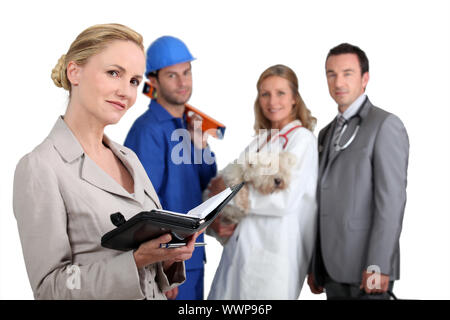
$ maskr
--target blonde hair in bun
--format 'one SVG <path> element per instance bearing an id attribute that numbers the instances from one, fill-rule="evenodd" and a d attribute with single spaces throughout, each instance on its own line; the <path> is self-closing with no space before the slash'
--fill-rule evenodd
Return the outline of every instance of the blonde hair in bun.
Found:
<path id="1" fill-rule="evenodd" d="M 131 41 L 137 45 L 144 51 L 143 40 L 142 36 L 140 34 L 128 27 L 120 24 L 100 24 L 89 27 L 81 33 L 80 33 L 71 45 L 67 53 L 61 56 L 56 65 L 53 69 L 51 74 L 51 78 L 57 87 L 61 87 L 71 92 L 71 84 L 67 77 L 67 65 L 72 61 L 81 66 L 86 64 L 88 59 L 92 56 L 99 53 L 106 48 L 109 43 L 115 40 Z"/>
<path id="2" fill-rule="evenodd" d="M 51 74 L 51 78 L 56 86 L 64 88 L 66 90 L 70 90 L 70 83 L 68 83 L 68 80 L 65 73 L 66 71 L 66 65 L 65 60 L 66 56 L 64 53 L 58 61 L 56 65 L 53 69 Z"/>

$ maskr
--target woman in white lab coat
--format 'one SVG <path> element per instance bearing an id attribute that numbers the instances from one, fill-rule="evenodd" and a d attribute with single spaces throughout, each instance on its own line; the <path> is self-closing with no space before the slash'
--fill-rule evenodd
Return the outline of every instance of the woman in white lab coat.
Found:
<path id="1" fill-rule="evenodd" d="M 291 69 L 282 65 L 275 65 L 263 72 L 257 84 L 258 94 L 255 104 L 255 129 L 257 136 L 239 157 L 244 157 L 246 152 L 260 152 L 277 149 L 289 152 L 296 156 L 296 164 L 293 169 L 289 187 L 285 190 L 267 195 L 263 195 L 250 186 L 249 191 L 250 207 L 249 214 L 239 223 L 224 247 L 221 259 L 212 284 L 208 299 L 298 299 L 308 268 L 312 254 L 316 233 L 316 191 L 318 168 L 317 142 L 312 132 L 317 121 L 306 107 L 298 91 L 297 77 Z M 222 178 L 218 177 L 211 183 L 210 190 L 214 193 L 225 188 Z M 227 229 L 218 220 L 212 227 L 220 235 L 227 234 Z M 228 226 L 228 235 L 232 233 Z"/>

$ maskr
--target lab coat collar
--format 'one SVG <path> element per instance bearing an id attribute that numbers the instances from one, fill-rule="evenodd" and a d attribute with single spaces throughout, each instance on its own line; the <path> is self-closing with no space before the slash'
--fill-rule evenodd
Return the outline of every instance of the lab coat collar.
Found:
<path id="1" fill-rule="evenodd" d="M 267 136 L 272 133 L 270 129 L 266 130 L 260 130 L 255 138 L 246 149 L 247 151 L 258 152 L 265 149 L 270 145 L 274 143 L 283 143 L 279 146 L 283 146 L 286 141 L 283 139 L 280 140 L 280 137 L 296 126 L 303 126 L 300 120 L 296 119 L 288 123 L 271 138 L 270 142 L 267 142 Z"/>
<path id="2" fill-rule="evenodd" d="M 280 134 L 283 134 L 290 130 L 292 128 L 296 126 L 302 126 L 302 124 L 300 120 L 298 119 L 296 119 L 287 124 L 280 130 Z"/>

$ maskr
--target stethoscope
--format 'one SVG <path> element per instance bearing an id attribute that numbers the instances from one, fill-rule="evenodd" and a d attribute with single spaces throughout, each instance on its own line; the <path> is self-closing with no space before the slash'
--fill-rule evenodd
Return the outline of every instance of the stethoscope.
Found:
<path id="1" fill-rule="evenodd" d="M 289 141 L 288 134 L 294 130 L 298 128 L 302 127 L 302 125 L 296 125 L 283 134 L 279 134 L 275 136 L 271 137 L 269 141 L 275 141 L 273 140 L 282 138 L 285 140 L 283 145 L 282 148 L 284 150 L 286 146 Z M 257 148 L 257 152 L 261 152 L 259 151 L 268 143 L 267 139 L 265 139 L 263 144 L 261 145 Z"/>
<path id="2" fill-rule="evenodd" d="M 362 108 L 361 106 L 356 115 L 355 115 L 347 121 L 346 122 L 343 127 L 336 141 L 334 146 L 336 153 L 345 149 L 352 143 L 356 136 L 360 128 L 362 119 L 359 113 L 359 112 Z M 358 117 L 358 123 L 353 133 L 347 142 L 343 145 L 341 145 L 341 141 L 342 137 L 346 130 L 348 126 L 348 122 L 354 117 Z"/>

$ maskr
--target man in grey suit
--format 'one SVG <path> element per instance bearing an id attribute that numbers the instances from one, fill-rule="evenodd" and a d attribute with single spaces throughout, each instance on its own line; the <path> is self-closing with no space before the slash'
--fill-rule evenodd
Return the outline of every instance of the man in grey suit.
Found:
<path id="1" fill-rule="evenodd" d="M 308 283 L 313 293 L 322 293 L 325 289 L 328 299 L 389 299 L 388 291 L 392 290 L 394 280 L 399 279 L 399 242 L 406 199 L 407 170 L 409 149 L 409 143 L 407 133 L 403 124 L 397 116 L 372 105 L 365 93 L 365 89 L 369 80 L 369 64 L 365 53 L 358 47 L 344 43 L 330 50 L 326 60 L 326 73 L 330 95 L 338 105 L 338 116 L 319 133 L 319 170 L 318 193 L 319 219 L 316 249 L 312 259 Z"/>

